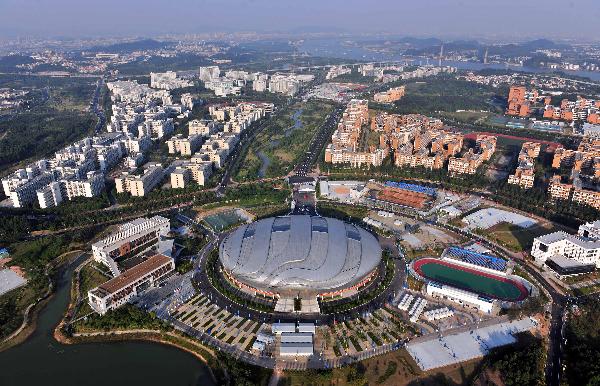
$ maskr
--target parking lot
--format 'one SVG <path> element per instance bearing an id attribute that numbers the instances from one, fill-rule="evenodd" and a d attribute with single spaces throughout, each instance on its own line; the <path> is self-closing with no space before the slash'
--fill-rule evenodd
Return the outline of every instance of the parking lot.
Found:
<path id="1" fill-rule="evenodd" d="M 235 346 L 239 349 L 245 351 L 249 351 L 255 339 L 256 334 L 264 323 L 262 323 L 247 319 L 219 307 L 210 300 L 210 298 L 202 294 L 198 294 L 176 309 L 171 315 L 173 317 L 192 328 L 214 337 L 220 341 Z"/>

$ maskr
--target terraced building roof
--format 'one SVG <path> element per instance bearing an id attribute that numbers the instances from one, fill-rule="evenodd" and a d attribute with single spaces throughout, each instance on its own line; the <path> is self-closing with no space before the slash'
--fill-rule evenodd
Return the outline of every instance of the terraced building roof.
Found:
<path id="1" fill-rule="evenodd" d="M 375 237 L 364 229 L 336 219 L 301 215 L 268 218 L 240 226 L 223 240 L 220 246 L 220 259 L 225 269 L 239 280 L 255 288 L 268 290 L 287 289 L 326 290 L 352 285 L 358 282 L 374 270 L 381 260 L 381 249 Z"/>

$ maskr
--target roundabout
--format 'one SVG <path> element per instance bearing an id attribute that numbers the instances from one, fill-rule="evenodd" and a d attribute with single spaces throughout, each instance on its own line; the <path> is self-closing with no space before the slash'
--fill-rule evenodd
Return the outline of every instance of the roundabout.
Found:
<path id="1" fill-rule="evenodd" d="M 402 264 L 383 253 L 376 237 L 361 227 L 332 218 L 303 215 L 294 215 L 262 219 L 250 224 L 244 224 L 218 238 L 203 258 L 194 276 L 195 285 L 203 293 L 210 294 L 219 305 L 242 315 L 264 321 L 293 320 L 303 320 L 326 324 L 372 312 L 381 307 L 402 289 L 403 278 L 406 274 Z"/>

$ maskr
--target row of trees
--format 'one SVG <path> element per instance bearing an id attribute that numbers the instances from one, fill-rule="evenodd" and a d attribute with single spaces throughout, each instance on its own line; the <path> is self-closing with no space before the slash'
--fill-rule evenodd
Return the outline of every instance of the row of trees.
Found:
<path id="1" fill-rule="evenodd" d="M 590 386 L 595 385 L 600 385 L 600 299 L 591 296 L 578 304 L 577 308 L 573 308 L 569 319 L 566 325 L 566 333 L 565 356 L 566 367 L 565 376 L 563 380 L 564 384 L 573 386 L 586 385 Z"/>

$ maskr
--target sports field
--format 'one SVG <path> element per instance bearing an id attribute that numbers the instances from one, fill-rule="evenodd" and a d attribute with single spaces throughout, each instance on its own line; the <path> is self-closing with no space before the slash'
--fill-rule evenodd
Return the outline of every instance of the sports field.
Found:
<path id="1" fill-rule="evenodd" d="M 245 220 L 236 209 L 226 211 L 205 217 L 204 220 L 216 231 L 221 231 L 226 228 L 232 225 L 245 221 Z"/>
<path id="2" fill-rule="evenodd" d="M 426 258 L 415 262 L 414 267 L 415 271 L 427 279 L 477 293 L 483 295 L 500 300 L 517 301 L 523 300 L 528 294 L 527 290 L 522 284 L 508 278 L 497 276 L 458 265 L 436 259 Z"/>

